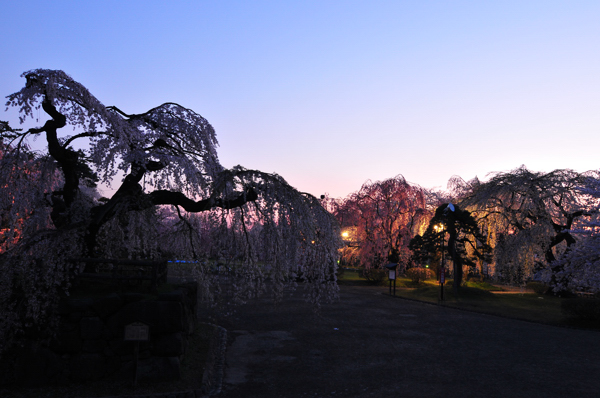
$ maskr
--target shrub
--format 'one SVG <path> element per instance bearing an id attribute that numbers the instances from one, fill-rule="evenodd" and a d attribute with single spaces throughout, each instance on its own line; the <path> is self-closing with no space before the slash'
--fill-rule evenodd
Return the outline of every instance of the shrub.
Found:
<path id="1" fill-rule="evenodd" d="M 411 268 L 406 271 L 406 274 L 408 278 L 410 278 L 413 283 L 418 284 L 422 281 L 432 278 L 432 273 L 430 269 L 424 268 Z"/>
<path id="2" fill-rule="evenodd" d="M 578 298 L 574 298 L 570 299 L 565 299 L 561 304 L 561 308 L 564 314 L 572 321 L 577 323 L 596 324 L 600 324 L 600 300 L 596 299 Z"/>
<path id="3" fill-rule="evenodd" d="M 541 282 L 539 282 L 531 281 L 526 284 L 526 288 L 528 289 L 532 289 L 536 294 L 542 295 L 546 293 L 548 291 L 549 287 L 545 284 Z"/>
<path id="4" fill-rule="evenodd" d="M 383 284 L 387 278 L 387 274 L 386 270 L 381 269 L 369 268 L 364 268 L 362 271 L 362 277 L 366 279 L 368 283 L 375 284 Z"/>

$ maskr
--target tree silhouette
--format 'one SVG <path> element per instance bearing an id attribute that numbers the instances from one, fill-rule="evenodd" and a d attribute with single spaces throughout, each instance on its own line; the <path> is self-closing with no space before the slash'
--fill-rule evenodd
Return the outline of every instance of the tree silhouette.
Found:
<path id="1" fill-rule="evenodd" d="M 452 260 L 454 276 L 453 288 L 455 295 L 458 295 L 463 276 L 463 265 L 475 266 L 474 258 L 488 262 L 491 249 L 486 243 L 486 239 L 480 232 L 476 221 L 469 211 L 463 210 L 457 205 L 449 203 L 438 206 L 424 234 L 415 236 L 411 241 L 410 246 L 415 256 L 422 261 L 428 256 L 434 256 L 440 249 L 439 241 L 445 241 L 447 234 L 448 240 L 443 246 L 447 252 L 448 258 Z"/>
<path id="2" fill-rule="evenodd" d="M 475 213 L 479 223 L 487 230 L 491 242 L 495 247 L 495 256 L 497 268 L 520 272 L 526 276 L 532 276 L 536 271 L 552 266 L 554 275 L 560 275 L 563 265 L 557 259 L 571 248 L 577 241 L 572 231 L 579 228 L 584 220 L 598 214 L 598 190 L 600 175 L 597 171 L 580 173 L 567 169 L 560 169 L 547 173 L 533 172 L 522 166 L 509 172 L 495 173 L 485 184 L 475 180 L 468 183 L 456 178 L 453 183 L 462 193 L 461 205 Z M 554 277 L 551 282 L 554 286 L 559 281 Z"/>
<path id="3" fill-rule="evenodd" d="M 108 256 L 120 253 L 131 258 L 157 258 L 165 255 L 160 242 L 168 239 L 170 255 L 195 263 L 195 275 L 207 295 L 211 294 L 209 253 L 227 252 L 227 257 L 236 261 L 237 289 L 251 294 L 264 290 L 264 281 L 269 279 L 277 296 L 285 284 L 294 280 L 300 266 L 309 278 L 307 298 L 315 303 L 338 294 L 334 273 L 340 234 L 335 219 L 322 207 L 318 199 L 291 187 L 281 176 L 237 166 L 227 170 L 219 162 L 216 149 L 218 145 L 214 128 L 199 114 L 176 103 L 166 103 L 139 114 L 127 113 L 115 106 L 105 106 L 82 85 L 62 71 L 38 69 L 24 73 L 26 86 L 8 97 L 7 106 L 19 108 L 21 123 L 41 109 L 50 117 L 43 125 L 23 131 L 1 122 L 0 133 L 4 151 L 0 188 L 19 187 L 10 200 L 0 201 L 2 214 L 22 215 L 22 233 L 16 244 L 1 254 L 0 302 L 3 313 L 0 328 L 0 341 L 5 342 L 26 324 L 47 326 L 60 292 L 68 290 L 73 270 L 68 259 L 89 256 Z M 176 216 L 185 227 L 171 229 L 166 233 L 157 227 L 157 211 L 166 206 L 171 208 L 170 216 Z M 109 198 L 99 198 L 89 183 L 95 172 L 102 183 L 114 184 L 119 173 L 125 175 Z M 209 219 L 222 233 L 223 240 L 201 241 L 198 228 L 207 227 Z M 29 156 L 35 165 L 35 178 L 27 182 L 22 173 L 24 156 Z M 27 150 L 26 141 L 31 137 L 44 139 L 45 150 L 34 154 Z M 208 242 L 218 246 L 209 251 L 202 245 Z M 192 216 L 199 213 L 212 215 L 201 220 Z"/>

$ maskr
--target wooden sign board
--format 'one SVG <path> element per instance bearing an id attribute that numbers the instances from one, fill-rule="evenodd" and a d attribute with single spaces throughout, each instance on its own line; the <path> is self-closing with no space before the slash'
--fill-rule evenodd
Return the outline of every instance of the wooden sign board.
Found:
<path id="1" fill-rule="evenodd" d="M 395 280 L 396 278 L 396 270 L 392 269 L 390 269 L 389 272 L 388 276 L 389 280 Z"/>
<path id="2" fill-rule="evenodd" d="M 149 341 L 149 326 L 143 323 L 139 322 L 135 322 L 125 326 L 124 341 Z"/>

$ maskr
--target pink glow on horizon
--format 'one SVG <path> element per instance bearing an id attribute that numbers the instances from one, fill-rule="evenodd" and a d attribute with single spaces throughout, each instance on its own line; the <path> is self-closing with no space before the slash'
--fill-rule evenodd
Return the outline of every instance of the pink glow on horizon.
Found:
<path id="1" fill-rule="evenodd" d="M 62 69 L 85 86 L 106 105 L 115 105 L 129 113 L 142 112 L 170 100 L 197 111 L 215 127 L 220 144 L 219 157 L 226 167 L 237 165 L 278 173 L 301 191 L 341 198 L 358 189 L 367 180 L 381 180 L 402 174 L 408 181 L 429 188 L 445 189 L 448 179 L 456 174 L 467 180 L 477 176 L 483 180 L 489 172 L 511 170 L 523 164 L 535 172 L 567 167 L 579 171 L 599 168 L 597 150 L 600 146 L 600 31 L 598 2 L 552 2 L 537 0 L 469 3 L 411 2 L 293 2 L 210 3 L 200 2 L 49 2 L 38 1 L 4 2 L 0 7 L 6 32 L 15 32 L 4 40 L 0 92 L 5 96 L 20 89 L 25 81 L 18 75 L 32 68 Z M 18 126 L 15 115 L 9 112 L 0 118 Z"/>

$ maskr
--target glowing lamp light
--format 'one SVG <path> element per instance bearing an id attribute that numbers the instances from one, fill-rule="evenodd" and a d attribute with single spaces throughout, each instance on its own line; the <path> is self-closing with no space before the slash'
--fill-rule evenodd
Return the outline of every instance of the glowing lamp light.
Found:
<path id="1" fill-rule="evenodd" d="M 343 238 L 347 238 L 349 237 L 349 233 L 346 231 L 341 234 Z"/>

